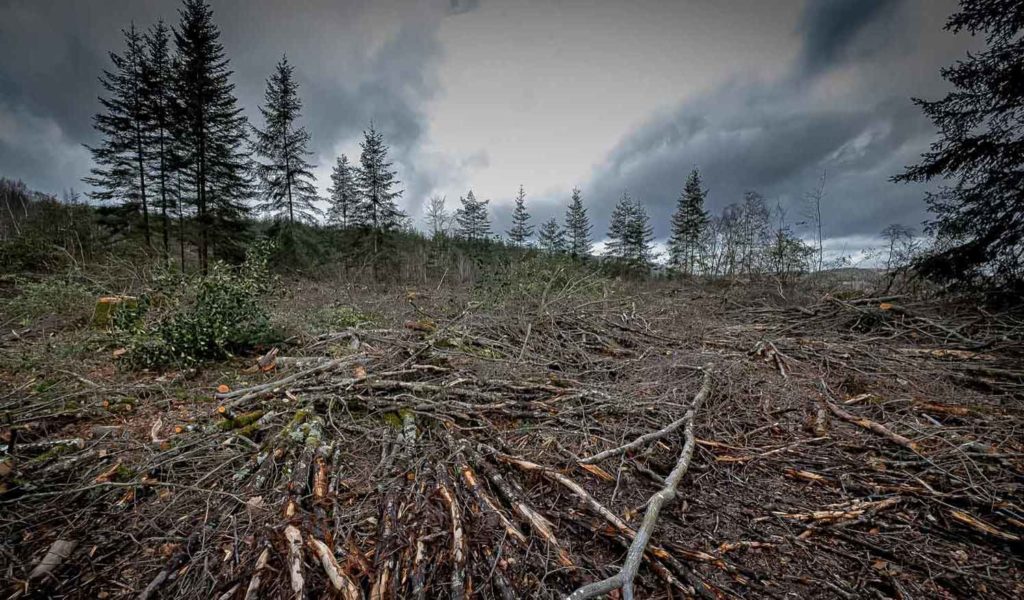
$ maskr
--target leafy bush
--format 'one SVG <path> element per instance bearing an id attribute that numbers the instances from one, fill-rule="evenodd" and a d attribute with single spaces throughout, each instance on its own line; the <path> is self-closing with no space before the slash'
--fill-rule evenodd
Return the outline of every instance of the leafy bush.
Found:
<path id="1" fill-rule="evenodd" d="M 215 262 L 207 276 L 194 278 L 168 299 L 170 311 L 153 326 L 132 337 L 128 354 L 130 364 L 136 367 L 154 367 L 172 364 L 188 366 L 207 360 L 220 359 L 270 340 L 272 332 L 263 299 L 272 289 L 273 279 L 269 271 L 270 244 L 261 241 L 251 247 L 242 266 L 236 269 Z"/>

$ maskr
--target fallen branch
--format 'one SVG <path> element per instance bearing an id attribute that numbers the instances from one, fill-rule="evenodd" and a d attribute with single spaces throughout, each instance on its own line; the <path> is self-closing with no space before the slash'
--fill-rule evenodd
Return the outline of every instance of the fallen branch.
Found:
<path id="1" fill-rule="evenodd" d="M 627 553 L 626 559 L 621 570 L 616 575 L 579 588 L 568 596 L 568 600 L 582 600 L 596 597 L 618 589 L 623 589 L 623 600 L 633 600 L 634 596 L 633 581 L 637 573 L 647 545 L 653 533 L 660 511 L 665 503 L 674 498 L 679 484 L 689 467 L 695 446 L 694 423 L 695 414 L 708 394 L 710 387 L 710 374 L 705 372 L 705 381 L 684 417 L 685 426 L 684 430 L 685 442 L 676 464 L 666 480 L 665 486 L 650 499 L 641 525 Z"/>
<path id="2" fill-rule="evenodd" d="M 604 451 L 592 456 L 580 460 L 580 464 L 593 464 L 614 456 L 620 455 L 643 446 L 655 440 L 665 437 L 692 420 L 692 414 L 688 411 L 683 417 L 671 423 L 667 426 L 657 431 L 642 435 L 631 442 L 621 446 Z M 702 386 L 695 397 L 692 405 L 696 406 L 702 403 L 710 391 L 711 383 L 710 373 L 705 372 Z"/>

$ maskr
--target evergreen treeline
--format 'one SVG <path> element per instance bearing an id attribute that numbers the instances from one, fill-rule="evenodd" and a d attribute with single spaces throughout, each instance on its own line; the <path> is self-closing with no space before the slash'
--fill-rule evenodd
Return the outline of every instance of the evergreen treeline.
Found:
<path id="1" fill-rule="evenodd" d="M 396 202 L 403 193 L 382 135 L 372 124 L 364 134 L 358 164 L 338 156 L 325 199 L 318 198 L 309 151 L 310 134 L 301 122 L 302 103 L 293 66 L 283 57 L 269 76 L 259 125 L 248 124 L 235 95 L 230 65 L 207 0 L 184 0 L 175 28 L 159 22 L 144 32 L 131 23 L 123 32 L 124 49 L 110 55 L 112 67 L 101 75 L 102 110 L 93 120 L 102 141 L 90 149 L 95 165 L 87 179 L 93 198 L 105 202 L 101 222 L 116 235 L 138 235 L 168 261 L 176 253 L 182 269 L 191 255 L 205 274 L 210 257 L 238 258 L 258 215 L 275 219 L 274 235 L 294 236 L 297 223 L 317 226 L 323 216 L 329 227 L 346 232 L 344 252 L 374 266 L 389 257 L 389 240 L 410 224 Z M 928 198 L 938 219 L 929 227 L 939 245 L 918 264 L 925 273 L 942 278 L 976 281 L 994 277 L 1010 284 L 1024 279 L 1020 152 L 1020 87 L 1008 84 L 1021 65 L 1021 10 L 1018 3 L 970 1 L 948 22 L 947 29 L 984 34 L 990 48 L 942 72 L 959 90 L 936 102 L 916 101 L 940 128 L 941 138 L 919 164 L 896 179 L 918 181 L 943 178 L 953 182 Z M 625 193 L 612 214 L 603 261 L 628 271 L 648 272 L 662 263 L 670 274 L 731 276 L 764 273 L 783 275 L 823 268 L 821 209 L 824 181 L 815 196 L 816 249 L 793 234 L 781 205 L 773 209 L 754 191 L 712 217 L 705 207 L 708 192 L 696 168 L 687 177 L 673 213 L 664 257 L 655 252 L 649 214 L 641 202 Z M 594 243 L 592 228 L 581 190 L 573 188 L 562 225 L 554 218 L 535 227 L 520 185 L 506 236 L 510 246 L 566 255 L 576 261 L 590 260 Z M 478 253 L 498 239 L 492 232 L 488 202 L 469 191 L 454 214 L 448 214 L 443 198 L 432 198 L 426 217 L 435 242 L 464 241 Z"/>
<path id="2" fill-rule="evenodd" d="M 301 123 L 302 104 L 293 66 L 283 57 L 267 80 L 264 104 L 259 107 L 263 127 L 248 123 L 235 94 L 232 73 L 210 5 L 204 0 L 184 0 L 174 29 L 160 22 L 142 33 L 132 24 L 123 31 L 124 50 L 110 54 L 112 68 L 101 75 L 101 111 L 93 120 L 102 141 L 90 149 L 95 165 L 86 181 L 91 187 L 90 197 L 103 202 L 102 221 L 116 235 L 140 233 L 146 247 L 157 248 L 167 262 L 174 253 L 173 240 L 178 240 L 177 256 L 184 269 L 187 255 L 194 255 L 201 271 L 206 272 L 211 256 L 236 260 L 250 235 L 252 220 L 266 216 L 286 225 L 275 230 L 279 235 L 298 223 L 315 223 L 321 215 L 308 145 L 311 136 Z M 365 133 L 358 167 L 341 155 L 331 176 L 327 216 L 329 224 L 358 232 L 350 249 L 378 257 L 383 251 L 386 234 L 399 229 L 407 219 L 395 202 L 403 194 L 381 133 L 371 126 Z"/>

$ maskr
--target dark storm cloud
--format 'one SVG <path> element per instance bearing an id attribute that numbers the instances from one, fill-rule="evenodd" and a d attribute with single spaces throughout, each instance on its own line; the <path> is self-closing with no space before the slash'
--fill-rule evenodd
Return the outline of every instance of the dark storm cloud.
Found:
<path id="1" fill-rule="evenodd" d="M 892 184 L 888 179 L 916 160 L 935 132 L 908 97 L 921 91 L 893 78 L 900 75 L 886 69 L 885 46 L 932 43 L 944 33 L 915 31 L 914 15 L 903 3 L 858 1 L 810 2 L 799 25 L 803 45 L 790 68 L 774 79 L 739 78 L 685 101 L 674 110 L 657 116 L 622 139 L 598 166 L 584 190 L 589 199 L 599 238 L 603 236 L 612 207 L 625 190 L 647 204 L 658 239 L 668 237 L 668 220 L 690 169 L 699 168 L 710 191 L 708 206 L 714 214 L 730 203 L 741 201 L 745 191 L 762 192 L 772 206 L 782 205 L 791 224 L 801 221 L 806 195 L 826 172 L 824 228 L 825 236 L 874 235 L 887 225 L 896 222 L 917 226 L 926 216 L 922 186 Z M 925 56 L 916 69 L 927 70 L 938 81 L 936 57 Z M 844 86 L 844 94 L 828 94 L 830 86 Z M 891 37 L 892 30 L 901 31 L 902 40 Z M 925 10 L 919 3 L 911 8 Z"/>
<path id="2" fill-rule="evenodd" d="M 385 135 L 402 176 L 409 184 L 408 196 L 422 196 L 431 188 L 432 174 L 418 172 L 415 156 L 426 129 L 423 106 L 436 91 L 435 65 L 442 55 L 436 32 L 445 14 L 470 11 L 476 3 L 459 3 L 459 10 L 447 0 L 402 5 L 368 1 L 305 0 L 285 3 L 274 0 L 215 0 L 211 3 L 234 74 L 237 95 L 253 123 L 259 124 L 257 106 L 262 101 L 266 76 L 284 53 L 296 67 L 304 103 L 304 121 L 313 135 L 311 149 L 329 164 L 337 147 L 353 146 L 371 120 Z M 97 79 L 104 68 L 110 68 L 107 51 L 122 51 L 121 29 L 133 22 L 142 29 L 162 18 L 173 26 L 177 21 L 178 0 L 108 0 L 92 2 L 2 0 L 0 4 L 0 176 L 23 178 L 29 185 L 52 193 L 77 184 L 90 166 L 80 144 L 95 142 L 90 120 L 99 107 L 96 98 L 101 92 Z"/>
<path id="3" fill-rule="evenodd" d="M 903 0 L 835 0 L 831 1 L 809 1 L 796 31 L 804 37 L 799 60 L 800 73 L 808 76 L 814 75 L 850 57 L 849 53 L 857 47 L 855 43 L 859 34 L 871 23 L 891 15 L 899 8 Z"/>

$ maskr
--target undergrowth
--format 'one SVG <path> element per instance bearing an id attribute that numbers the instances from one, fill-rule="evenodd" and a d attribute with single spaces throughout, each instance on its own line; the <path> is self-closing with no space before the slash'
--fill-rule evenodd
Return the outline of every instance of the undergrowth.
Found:
<path id="1" fill-rule="evenodd" d="M 163 312 L 156 320 L 132 332 L 128 342 L 127 363 L 134 368 L 163 367 L 173 365 L 187 367 L 209 360 L 221 359 L 274 340 L 265 300 L 275 284 L 269 269 L 269 257 L 273 247 L 268 242 L 258 242 L 249 249 L 244 263 L 236 269 L 221 263 L 215 263 L 206 277 L 195 277 L 182 281 L 176 290 L 169 290 L 161 301 L 165 304 Z"/>

